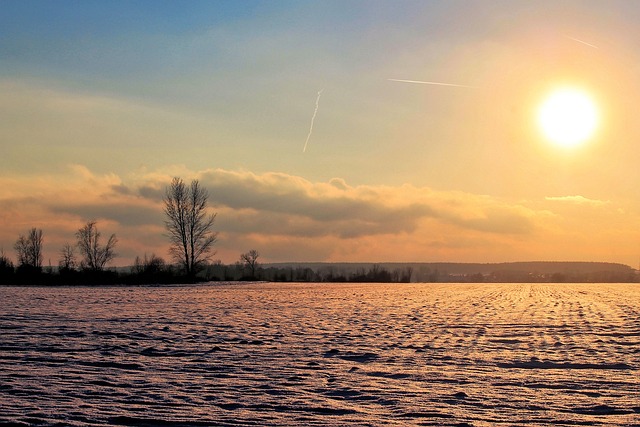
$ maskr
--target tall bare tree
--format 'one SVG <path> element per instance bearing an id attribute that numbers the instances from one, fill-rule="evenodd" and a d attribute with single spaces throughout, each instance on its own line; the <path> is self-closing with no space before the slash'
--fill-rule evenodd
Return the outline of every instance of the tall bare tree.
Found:
<path id="1" fill-rule="evenodd" d="M 14 248 L 16 251 L 19 265 L 31 267 L 38 269 L 42 268 L 43 253 L 42 255 L 43 239 L 43 234 L 41 229 L 32 228 L 27 235 L 20 235 L 15 244 Z"/>
<path id="2" fill-rule="evenodd" d="M 257 260 L 260 255 L 257 250 L 250 250 L 249 252 L 241 254 L 240 258 L 240 262 L 244 265 L 244 267 L 250 271 L 252 280 L 256 278 L 256 270 L 258 266 Z"/>
<path id="3" fill-rule="evenodd" d="M 170 252 L 175 261 L 181 265 L 187 276 L 193 279 L 204 263 L 216 253 L 212 249 L 218 235 L 212 229 L 216 214 L 207 214 L 208 191 L 199 185 L 198 180 L 192 180 L 188 187 L 181 178 L 175 177 L 165 191 L 164 204 L 164 212 L 167 218 L 165 224 L 171 244 Z"/>
<path id="4" fill-rule="evenodd" d="M 89 221 L 85 226 L 81 228 L 76 232 L 77 246 L 83 258 L 81 262 L 81 268 L 96 271 L 102 271 L 107 263 L 111 261 L 116 255 L 114 251 L 117 240 L 115 233 L 111 235 L 104 246 L 100 242 L 101 233 L 97 230 L 96 221 Z"/>

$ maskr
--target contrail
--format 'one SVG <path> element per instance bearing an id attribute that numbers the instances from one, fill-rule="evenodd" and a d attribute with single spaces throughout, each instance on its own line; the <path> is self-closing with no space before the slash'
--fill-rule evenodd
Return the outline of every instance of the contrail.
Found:
<path id="1" fill-rule="evenodd" d="M 408 83 L 425 84 L 429 85 L 448 86 L 456 87 L 473 88 L 479 88 L 476 86 L 462 85 L 458 84 L 446 83 L 439 82 L 425 81 L 408 80 L 402 79 L 388 79 L 389 81 L 400 82 Z"/>
<path id="2" fill-rule="evenodd" d="M 576 42 L 580 43 L 593 48 L 598 49 L 599 49 L 598 47 L 594 45 L 579 39 L 565 35 L 565 37 Z"/>
<path id="3" fill-rule="evenodd" d="M 317 94 L 317 100 L 316 98 L 315 108 L 311 121 L 309 132 L 307 136 L 303 150 L 303 153 L 306 152 L 307 145 L 311 136 L 313 129 L 314 121 L 316 117 L 318 111 L 319 105 L 319 100 L 322 93 L 324 89 L 321 89 Z"/>

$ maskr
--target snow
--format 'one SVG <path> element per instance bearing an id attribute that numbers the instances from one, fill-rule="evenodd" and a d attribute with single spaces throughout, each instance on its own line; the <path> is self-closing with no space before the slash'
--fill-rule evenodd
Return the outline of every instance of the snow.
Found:
<path id="1" fill-rule="evenodd" d="M 102 425 L 339 426 L 426 425 L 473 426 L 514 425 L 541 426 L 555 425 L 640 426 L 640 286 L 634 284 L 283 284 L 257 283 L 166 287 L 15 287 L 0 287 L 0 425 Z"/>

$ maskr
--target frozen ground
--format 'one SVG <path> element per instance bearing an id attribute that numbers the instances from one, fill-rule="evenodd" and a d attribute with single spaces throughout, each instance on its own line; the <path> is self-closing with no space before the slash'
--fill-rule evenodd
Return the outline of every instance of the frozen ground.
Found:
<path id="1" fill-rule="evenodd" d="M 640 426 L 640 285 L 628 284 L 402 284 L 244 284 L 159 288 L 0 288 L 0 425 L 219 425 L 223 426 L 332 425 L 569 426 Z"/>

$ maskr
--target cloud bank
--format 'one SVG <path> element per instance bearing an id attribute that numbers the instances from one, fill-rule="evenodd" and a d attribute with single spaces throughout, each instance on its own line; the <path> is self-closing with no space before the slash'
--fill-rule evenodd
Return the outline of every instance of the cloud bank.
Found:
<path id="1" fill-rule="evenodd" d="M 260 174 L 220 169 L 193 171 L 178 166 L 152 172 L 143 170 L 124 176 L 112 174 L 97 175 L 82 165 L 75 165 L 55 176 L 0 177 L 0 201 L 3 207 L 0 217 L 4 225 L 0 241 L 6 253 L 10 251 L 17 236 L 32 227 L 44 229 L 46 255 L 57 264 L 57 251 L 66 242 L 73 242 L 73 233 L 87 220 L 97 220 L 105 233 L 115 232 L 119 239 L 117 264 L 129 265 L 135 256 L 153 252 L 166 257 L 167 245 L 163 229 L 162 196 L 172 177 L 178 175 L 186 180 L 198 179 L 209 192 L 211 209 L 218 213 L 215 229 L 219 231 L 218 256 L 225 262 L 234 262 L 241 252 L 254 248 L 259 249 L 266 261 L 498 261 L 515 259 L 545 259 L 544 249 L 566 224 L 560 214 L 531 203 L 507 201 L 487 196 L 454 191 L 442 191 L 405 184 L 400 186 L 351 185 L 339 177 L 325 182 L 312 182 L 299 176 L 273 172 Z M 585 198 L 572 196 L 547 198 L 544 203 L 570 202 L 597 204 Z"/>

